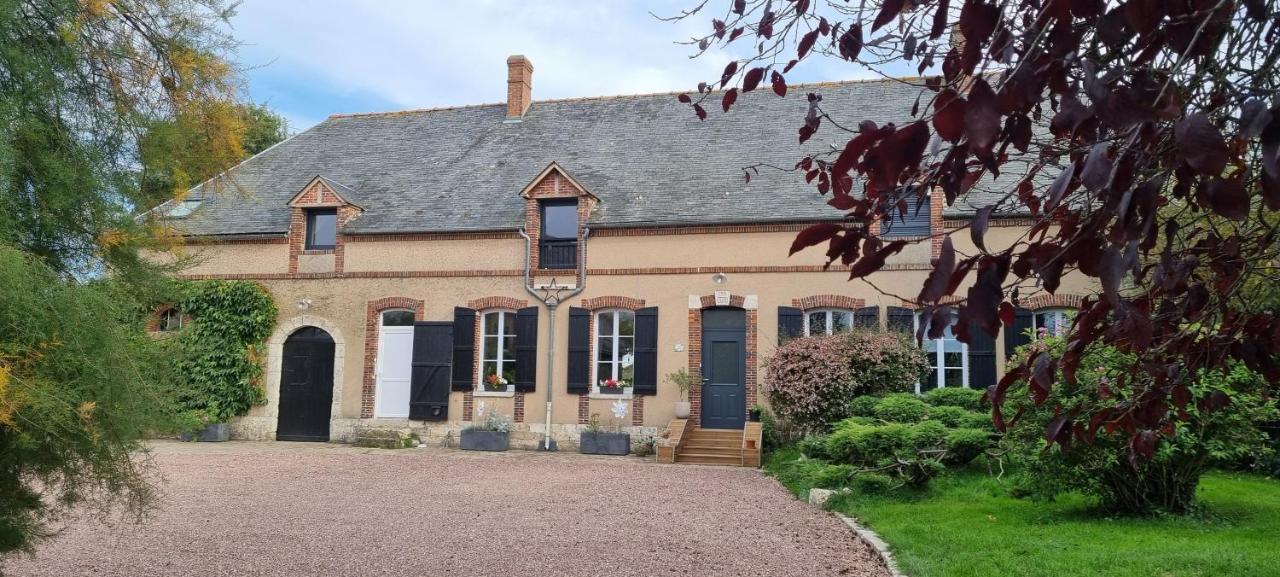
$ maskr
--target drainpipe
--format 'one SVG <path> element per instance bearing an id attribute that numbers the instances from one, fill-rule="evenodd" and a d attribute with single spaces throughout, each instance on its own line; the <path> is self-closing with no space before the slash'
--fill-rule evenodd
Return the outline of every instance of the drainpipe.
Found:
<path id="1" fill-rule="evenodd" d="M 532 283 L 531 270 L 531 260 L 532 240 L 523 226 L 518 231 L 526 242 L 524 276 L 525 289 L 546 306 L 549 312 L 549 344 L 547 349 L 545 428 L 543 444 L 543 450 L 552 451 L 551 427 L 552 423 L 553 381 L 556 336 L 556 310 L 560 302 L 573 297 L 582 292 L 585 287 L 586 242 L 590 232 L 590 228 L 584 228 L 580 243 L 579 257 L 577 265 L 577 280 L 575 288 L 567 294 L 562 296 L 546 290 L 546 294 L 540 294 Z"/>

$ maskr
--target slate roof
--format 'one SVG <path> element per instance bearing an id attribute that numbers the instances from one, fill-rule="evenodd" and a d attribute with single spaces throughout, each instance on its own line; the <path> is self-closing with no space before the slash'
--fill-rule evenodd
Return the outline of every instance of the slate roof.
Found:
<path id="1" fill-rule="evenodd" d="M 851 115 L 840 122 L 849 127 L 864 119 L 906 122 L 920 89 L 897 81 L 855 81 L 792 87 L 783 99 L 766 88 L 742 95 L 729 114 L 720 113 L 718 93 L 707 101 L 708 119 L 701 121 L 672 94 L 534 101 L 521 122 L 506 122 L 504 103 L 414 111 L 334 116 L 229 170 L 230 187 L 194 189 L 191 196 L 206 199 L 195 213 L 177 223 L 187 235 L 244 235 L 286 233 L 289 223 L 288 201 L 311 180 L 320 175 L 366 210 L 343 228 L 346 233 L 396 233 L 515 229 L 523 224 L 524 202 L 518 193 L 553 161 L 602 201 L 588 224 L 593 228 L 813 220 L 840 217 L 799 173 L 763 168 L 746 183 L 741 169 L 755 163 L 790 169 L 804 152 L 842 147 L 850 136 L 827 124 L 803 148 L 797 144 L 797 130 L 803 120 L 809 92 L 821 93 L 826 110 Z M 970 207 L 948 207 L 948 214 L 972 212 Z M 968 199 L 971 205 L 983 204 L 981 196 Z"/>

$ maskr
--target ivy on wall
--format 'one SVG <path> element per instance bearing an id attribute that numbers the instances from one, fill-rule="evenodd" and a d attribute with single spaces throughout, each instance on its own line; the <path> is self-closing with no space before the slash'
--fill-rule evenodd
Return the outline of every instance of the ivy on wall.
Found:
<path id="1" fill-rule="evenodd" d="M 174 340 L 177 375 L 184 381 L 177 394 L 181 405 L 204 422 L 226 422 L 229 418 L 246 414 L 252 406 L 265 403 L 265 393 L 261 383 L 265 343 L 275 326 L 277 311 L 274 301 L 265 288 L 255 282 L 208 280 L 190 283 L 183 291 L 177 308 L 194 320 Z"/>

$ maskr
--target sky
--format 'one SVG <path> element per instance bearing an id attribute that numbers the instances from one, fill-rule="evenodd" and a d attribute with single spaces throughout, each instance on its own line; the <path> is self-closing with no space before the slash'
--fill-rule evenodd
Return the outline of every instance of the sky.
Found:
<path id="1" fill-rule="evenodd" d="M 533 64 L 533 100 L 575 97 L 694 90 L 700 81 L 717 79 L 732 55 L 715 49 L 694 60 L 695 47 L 676 43 L 709 28 L 710 13 L 678 23 L 663 22 L 650 15 L 671 16 L 696 4 L 697 0 L 542 0 L 530 1 L 458 0 L 448 2 L 420 0 L 245 0 L 231 21 L 232 33 L 242 44 L 237 58 L 246 69 L 249 98 L 272 107 L 289 121 L 291 132 L 301 132 L 333 114 L 504 102 L 506 95 L 506 57 L 523 53 Z M 787 75 L 789 83 L 868 78 L 872 73 L 829 59 L 804 63 Z M 751 49 L 745 43 L 736 50 Z"/>

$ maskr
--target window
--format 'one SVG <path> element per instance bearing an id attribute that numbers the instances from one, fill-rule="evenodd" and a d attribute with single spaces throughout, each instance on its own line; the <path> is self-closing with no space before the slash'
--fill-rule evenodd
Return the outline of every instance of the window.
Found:
<path id="1" fill-rule="evenodd" d="M 549 269 L 571 269 L 577 267 L 578 206 L 576 198 L 567 200 L 550 200 L 541 202 L 541 222 L 539 247 L 540 251 L 539 260 L 540 268 Z"/>
<path id="2" fill-rule="evenodd" d="M 1037 334 L 1039 334 L 1040 329 L 1044 329 L 1049 336 L 1060 336 L 1065 334 L 1070 327 L 1071 321 L 1072 310 L 1068 309 L 1044 309 L 1033 313 L 1033 326 Z"/>
<path id="3" fill-rule="evenodd" d="M 184 321 L 182 313 L 177 308 L 169 308 L 160 313 L 157 326 L 159 331 L 164 332 L 174 332 L 178 331 L 183 327 Z"/>
<path id="4" fill-rule="evenodd" d="M 917 393 L 930 389 L 941 387 L 969 387 L 968 346 L 957 340 L 953 330 L 958 320 L 958 315 L 953 313 L 949 324 L 940 339 L 928 339 L 928 320 L 916 315 L 916 324 L 925 323 L 925 338 L 923 345 L 930 362 L 931 372 L 924 383 L 918 384 Z"/>
<path id="5" fill-rule="evenodd" d="M 305 250 L 333 250 L 336 244 L 337 224 L 337 209 L 313 209 L 307 211 Z"/>
<path id="6" fill-rule="evenodd" d="M 601 312 L 596 315 L 596 336 L 595 359 L 596 375 L 594 388 L 597 393 L 610 394 L 630 393 L 634 380 L 635 364 L 634 359 L 635 316 L 632 311 L 623 310 Z M 617 386 L 609 386 L 609 381 L 615 382 Z"/>
<path id="7" fill-rule="evenodd" d="M 413 326 L 415 319 L 415 312 L 408 310 L 389 310 L 382 313 L 382 326 L 386 327 L 395 326 Z"/>
<path id="8" fill-rule="evenodd" d="M 805 332 L 806 336 L 827 334 L 828 335 L 849 331 L 854 327 L 853 312 L 845 309 L 820 309 L 807 312 L 805 318 Z"/>
<path id="9" fill-rule="evenodd" d="M 167 216 L 171 218 L 185 218 L 191 215 L 200 205 L 203 200 L 197 199 L 185 199 L 180 201 L 176 201 L 167 212 Z"/>
<path id="10" fill-rule="evenodd" d="M 913 187 L 907 191 L 903 199 L 907 205 L 905 214 L 897 210 L 893 211 L 894 216 L 890 221 L 881 221 L 881 236 L 887 238 L 928 236 L 931 232 L 931 203 L 927 194 L 921 199 L 919 189 Z"/>
<path id="11" fill-rule="evenodd" d="M 481 362 L 481 386 L 485 391 L 496 392 L 509 392 L 514 390 L 515 372 L 515 313 L 508 311 L 492 311 L 484 313 L 482 317 Z"/>

